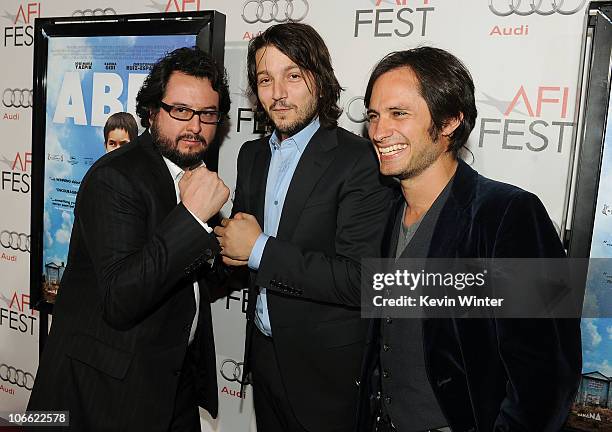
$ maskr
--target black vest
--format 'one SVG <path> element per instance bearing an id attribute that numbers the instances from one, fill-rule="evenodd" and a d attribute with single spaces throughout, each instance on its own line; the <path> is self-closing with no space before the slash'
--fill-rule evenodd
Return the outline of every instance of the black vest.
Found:
<path id="1" fill-rule="evenodd" d="M 428 379 L 424 356 L 422 319 L 402 319 L 382 318 L 381 324 L 380 376 L 383 410 L 388 414 L 397 430 L 402 432 L 421 431 L 442 427 L 448 424 L 441 410 Z M 423 218 L 416 232 L 399 258 L 420 258 L 427 257 L 431 240 L 439 214 L 449 194 L 451 180 Z M 403 205 L 397 214 L 388 256 L 395 256 L 398 236 L 403 217 Z"/>

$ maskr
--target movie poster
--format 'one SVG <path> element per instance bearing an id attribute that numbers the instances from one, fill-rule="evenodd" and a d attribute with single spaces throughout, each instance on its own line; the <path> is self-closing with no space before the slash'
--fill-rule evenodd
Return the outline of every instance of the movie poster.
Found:
<path id="1" fill-rule="evenodd" d="M 45 146 L 43 269 L 43 296 L 47 302 L 53 302 L 67 261 L 68 249 L 74 218 L 73 213 L 76 197 L 82 178 L 93 163 L 105 154 L 103 128 L 108 117 L 115 112 L 127 111 L 135 116 L 135 98 L 152 65 L 162 56 L 178 47 L 196 45 L 196 35 L 165 35 L 161 36 L 110 36 L 49 38 L 48 43 Z"/>
<path id="2" fill-rule="evenodd" d="M 583 366 L 581 383 L 568 423 L 571 430 L 612 432 L 612 348 L 612 296 L 608 293 L 612 282 L 612 269 L 609 258 L 612 258 L 612 99 L 609 104 L 597 199 L 590 254 L 590 261 L 583 312 L 584 317 L 581 322 L 583 353 Z"/>

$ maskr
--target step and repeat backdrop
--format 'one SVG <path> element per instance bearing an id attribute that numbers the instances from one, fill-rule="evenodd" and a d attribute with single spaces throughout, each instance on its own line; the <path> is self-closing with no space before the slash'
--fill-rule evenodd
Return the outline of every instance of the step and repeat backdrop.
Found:
<path id="1" fill-rule="evenodd" d="M 4 59 L 0 83 L 0 172 L 0 411 L 24 411 L 37 369 L 40 314 L 30 309 L 29 272 L 32 82 L 34 20 L 39 17 L 101 15 L 216 10 L 226 15 L 225 66 L 229 74 L 232 102 L 228 134 L 219 150 L 219 174 L 231 188 L 235 184 L 237 152 L 243 142 L 257 136 L 259 125 L 255 122 L 251 103 L 246 95 L 246 52 L 248 41 L 271 25 L 291 20 L 314 25 L 328 44 L 341 85 L 345 88 L 340 101 L 344 109 L 339 124 L 358 134 L 365 134 L 363 95 L 372 66 L 387 52 L 426 45 L 447 49 L 464 61 L 474 76 L 479 117 L 469 142 L 471 153 L 466 160 L 486 176 L 520 186 L 540 196 L 557 227 L 564 225 L 575 122 L 586 0 L 332 0 L 86 0 L 43 0 L 36 2 L 4 0 L 0 3 L 0 57 Z M 202 410 L 202 428 L 206 431 L 255 431 L 250 388 L 240 392 L 247 292 L 243 289 L 213 304 L 219 380 L 220 414 L 217 420 L 210 419 Z M 611 339 L 590 322 L 584 343 L 594 349 Z M 585 368 L 611 377 L 612 367 L 606 359 L 585 358 Z M 47 233 L 52 242 L 65 243 L 69 237 L 63 229 Z M 230 203 L 223 209 L 229 213 Z"/>

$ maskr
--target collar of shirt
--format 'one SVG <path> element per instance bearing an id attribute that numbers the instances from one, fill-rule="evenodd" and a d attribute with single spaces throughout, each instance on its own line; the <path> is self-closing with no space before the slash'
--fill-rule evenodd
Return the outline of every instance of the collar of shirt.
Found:
<path id="1" fill-rule="evenodd" d="M 294 135 L 280 142 L 277 133 L 277 129 L 273 132 L 269 140 L 271 150 L 278 148 L 285 143 L 295 145 L 299 153 L 301 154 L 313 136 L 320 126 L 319 119 L 317 115 L 307 126 Z"/>
<path id="2" fill-rule="evenodd" d="M 173 162 L 164 156 L 163 155 L 163 159 L 167 166 L 171 176 L 175 182 L 179 182 L 183 175 L 185 171 Z M 202 165 L 204 165 L 204 163 L 202 160 Z"/>

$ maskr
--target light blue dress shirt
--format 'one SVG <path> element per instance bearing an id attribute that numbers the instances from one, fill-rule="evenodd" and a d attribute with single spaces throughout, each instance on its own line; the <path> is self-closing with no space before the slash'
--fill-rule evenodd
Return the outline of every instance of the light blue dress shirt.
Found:
<path id="1" fill-rule="evenodd" d="M 263 231 L 257 239 L 249 257 L 248 266 L 254 270 L 258 270 L 268 238 L 276 236 L 286 195 L 292 178 L 299 161 L 307 145 L 320 126 L 319 120 L 316 116 L 312 122 L 298 133 L 280 142 L 276 130 L 271 136 L 269 142 L 271 150 L 271 157 L 267 180 L 265 199 Z M 272 337 L 272 333 L 267 305 L 266 287 L 260 287 L 260 293 L 257 299 L 255 317 L 255 324 L 262 333 Z"/>

